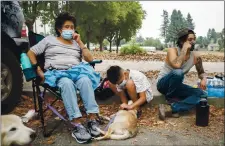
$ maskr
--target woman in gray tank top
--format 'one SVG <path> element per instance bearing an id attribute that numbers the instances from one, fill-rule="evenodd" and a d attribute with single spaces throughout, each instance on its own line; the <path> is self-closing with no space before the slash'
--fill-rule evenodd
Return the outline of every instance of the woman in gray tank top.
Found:
<path id="1" fill-rule="evenodd" d="M 167 54 L 164 65 L 159 74 L 157 81 L 157 88 L 160 93 L 164 94 L 167 101 L 171 102 L 171 106 L 166 108 L 167 110 L 169 107 L 169 111 L 166 111 L 164 105 L 159 105 L 159 119 L 164 120 L 168 112 L 172 110 L 172 117 L 179 117 L 179 113 L 183 111 L 187 111 L 193 108 L 199 102 L 202 95 L 207 94 L 202 90 L 206 90 L 206 79 L 204 69 L 203 69 L 201 57 L 195 55 L 193 51 L 194 50 L 195 34 L 192 30 L 186 28 L 181 30 L 178 34 L 178 39 L 177 44 L 178 48 L 169 48 Z M 189 72 L 189 71 L 195 64 L 198 75 L 201 80 L 200 85 L 201 89 L 199 88 L 194 88 L 190 86 L 183 83 L 184 75 Z"/>

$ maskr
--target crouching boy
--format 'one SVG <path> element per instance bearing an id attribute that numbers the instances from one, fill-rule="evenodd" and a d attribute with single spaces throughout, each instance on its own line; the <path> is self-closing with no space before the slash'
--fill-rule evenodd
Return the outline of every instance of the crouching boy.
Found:
<path id="1" fill-rule="evenodd" d="M 128 110 L 133 109 L 137 109 L 138 111 L 138 118 L 139 118 L 141 113 L 141 109 L 140 108 L 143 104 L 148 103 L 153 99 L 153 93 L 152 95 L 151 85 L 149 81 L 145 75 L 139 71 L 133 70 L 128 70 L 130 69 L 125 70 L 118 66 L 111 66 L 107 71 L 107 77 L 109 81 L 109 86 L 115 94 L 119 96 L 121 100 L 122 104 L 120 106 L 121 109 L 126 109 Z M 128 104 L 128 100 L 132 100 L 134 104 L 128 105 Z"/>

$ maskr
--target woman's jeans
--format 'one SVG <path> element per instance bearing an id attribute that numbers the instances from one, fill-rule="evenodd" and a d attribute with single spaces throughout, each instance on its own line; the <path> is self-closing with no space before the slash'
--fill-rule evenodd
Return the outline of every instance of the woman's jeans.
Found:
<path id="1" fill-rule="evenodd" d="M 79 81 L 74 82 L 70 79 L 65 77 L 63 77 L 57 82 L 57 86 L 60 88 L 61 94 L 64 104 L 65 107 L 70 120 L 74 119 L 75 118 L 81 117 L 82 115 L 79 108 L 77 100 L 77 96 L 76 91 L 78 89 L 83 102 L 85 108 L 87 113 L 99 113 L 99 108 L 96 102 L 91 80 L 87 77 L 83 77 L 78 80 Z"/>
<path id="2" fill-rule="evenodd" d="M 170 73 L 159 80 L 157 84 L 157 88 L 159 92 L 165 95 L 166 99 L 166 100 L 175 101 L 171 104 L 172 112 L 176 112 L 187 111 L 193 108 L 197 104 L 199 103 L 201 95 L 205 95 L 206 94 L 202 89 L 198 88 L 194 88 L 185 84 L 183 84 L 184 74 L 182 70 L 183 69 L 174 69 L 174 70 L 170 72 Z M 174 100 L 174 98 L 178 99 L 179 100 Z"/>

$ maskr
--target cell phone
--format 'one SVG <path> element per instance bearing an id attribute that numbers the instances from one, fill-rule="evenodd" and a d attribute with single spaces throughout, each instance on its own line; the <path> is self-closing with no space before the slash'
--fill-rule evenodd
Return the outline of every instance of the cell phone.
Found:
<path id="1" fill-rule="evenodd" d="M 191 47 L 190 51 L 193 51 L 195 48 L 195 44 L 192 44 Z"/>

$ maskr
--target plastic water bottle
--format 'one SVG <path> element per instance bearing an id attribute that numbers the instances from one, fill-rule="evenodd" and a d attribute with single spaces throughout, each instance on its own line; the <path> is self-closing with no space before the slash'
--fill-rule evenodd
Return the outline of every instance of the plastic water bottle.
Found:
<path id="1" fill-rule="evenodd" d="M 22 66 L 23 72 L 27 82 L 31 80 L 36 77 L 36 74 L 33 68 L 29 58 L 26 53 L 22 53 L 20 57 L 21 57 L 20 59 Z"/>
<path id="2" fill-rule="evenodd" d="M 202 95 L 200 101 L 196 106 L 196 124 L 197 126 L 201 126 L 203 127 L 208 126 L 209 120 L 209 106 L 207 100 L 207 95 Z"/>
<path id="3" fill-rule="evenodd" d="M 23 70 L 29 68 L 33 67 L 32 66 L 30 61 L 29 58 L 26 53 L 22 53 L 21 55 L 20 62 L 21 60 Z"/>
<path id="4" fill-rule="evenodd" d="M 208 97 L 212 97 L 223 98 L 224 96 L 224 80 L 223 80 L 220 78 L 215 77 L 212 79 L 206 79 L 210 81 L 207 81 L 207 91 Z"/>

